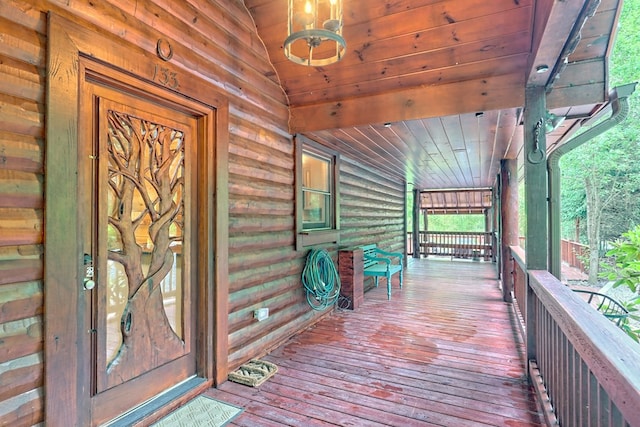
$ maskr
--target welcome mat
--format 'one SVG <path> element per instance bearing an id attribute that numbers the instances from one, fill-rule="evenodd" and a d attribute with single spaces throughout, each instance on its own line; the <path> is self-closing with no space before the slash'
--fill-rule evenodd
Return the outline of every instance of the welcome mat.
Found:
<path id="1" fill-rule="evenodd" d="M 230 373 L 228 377 L 231 381 L 250 386 L 257 387 L 263 383 L 277 372 L 277 366 L 272 363 L 255 359 L 241 366 L 237 370 Z"/>
<path id="2" fill-rule="evenodd" d="M 175 411 L 166 416 L 156 423 L 151 426 L 155 427 L 219 427 L 224 426 L 243 411 L 243 409 L 205 396 L 198 396 Z"/>

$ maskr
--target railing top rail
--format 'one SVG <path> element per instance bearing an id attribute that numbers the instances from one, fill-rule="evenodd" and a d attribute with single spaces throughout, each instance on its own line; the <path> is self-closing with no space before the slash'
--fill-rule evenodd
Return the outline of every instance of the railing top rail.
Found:
<path id="1" fill-rule="evenodd" d="M 524 250 L 524 249 L 519 246 L 509 246 L 512 255 L 514 259 L 519 265 L 522 269 L 523 270 L 527 269 L 526 268 L 526 254 Z"/>
<path id="2" fill-rule="evenodd" d="M 541 302 L 563 332 L 622 414 L 628 420 L 640 420 L 640 359 L 640 345 L 635 343 L 620 329 L 584 302 L 569 288 L 565 286 L 547 271 L 539 271 L 529 270 L 530 285 Z"/>
<path id="3" fill-rule="evenodd" d="M 571 245 L 580 247 L 584 248 L 588 248 L 588 245 L 581 244 L 581 243 L 565 239 L 561 239 L 561 242 L 564 242 Z"/>
<path id="4" fill-rule="evenodd" d="M 488 232 L 479 232 L 459 231 L 420 231 L 421 234 L 432 234 L 461 235 L 491 235 L 495 233 L 490 231 Z"/>

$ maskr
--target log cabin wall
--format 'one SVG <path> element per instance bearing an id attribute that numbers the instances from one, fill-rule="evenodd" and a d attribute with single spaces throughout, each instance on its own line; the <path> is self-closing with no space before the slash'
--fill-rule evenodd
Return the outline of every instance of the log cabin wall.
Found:
<path id="1" fill-rule="evenodd" d="M 251 358 L 259 356 L 295 333 L 315 322 L 320 314 L 309 309 L 304 299 L 300 277 L 307 253 L 295 251 L 294 190 L 294 145 L 287 129 L 289 116 L 284 94 L 242 1 L 192 0 L 186 3 L 167 0 L 119 0 L 89 1 L 3 0 L 0 6 L 0 189 L 0 425 L 25 426 L 37 424 L 44 420 L 43 300 L 48 288 L 43 281 L 43 217 L 46 207 L 44 196 L 44 167 L 65 167 L 61 165 L 45 165 L 45 143 L 47 12 L 52 11 L 74 21 L 86 22 L 153 53 L 159 37 L 168 37 L 181 53 L 175 60 L 225 93 L 230 103 L 229 130 L 229 352 L 228 365 L 231 369 Z M 343 157 L 341 175 L 341 198 L 342 246 L 376 242 L 387 249 L 402 251 L 404 247 L 404 186 Z M 271 315 L 267 321 L 258 322 L 253 319 L 253 309 L 268 306 Z"/>
<path id="2" fill-rule="evenodd" d="M 393 179 L 348 158 L 342 157 L 340 175 L 340 206 L 341 246 L 357 246 L 375 243 L 381 248 L 389 251 L 405 253 L 405 202 L 406 198 L 404 180 L 400 179 Z"/>
<path id="3" fill-rule="evenodd" d="M 229 265 L 230 285 L 229 341 L 230 365 L 234 366 L 266 351 L 317 320 L 317 314 L 306 303 L 300 278 L 308 251 L 295 251 L 293 206 L 293 153 L 283 152 L 285 146 L 271 148 L 261 147 L 271 156 L 257 162 L 232 151 L 230 158 L 230 230 Z M 394 180 L 343 156 L 340 160 L 340 245 L 324 246 L 337 263 L 337 248 L 375 243 L 388 250 L 405 253 L 404 186 L 402 181 Z M 265 322 L 256 322 L 253 318 L 253 309 L 268 307 L 273 318 Z"/>
<path id="4" fill-rule="evenodd" d="M 44 145 L 45 60 L 46 44 L 44 15 L 23 12 L 17 3 L 1 2 L 0 7 L 0 313 L 0 425 L 31 425 L 42 421 L 44 404 L 43 375 L 43 279 Z"/>
<path id="5" fill-rule="evenodd" d="M 404 180 L 391 178 L 357 162 L 353 161 L 348 158 L 342 157 L 340 175 L 340 216 L 341 220 L 340 247 L 352 247 L 375 243 L 382 249 L 393 252 L 406 253 L 406 237 L 405 208 L 406 198 Z M 364 283 L 365 292 L 374 286 L 374 277 L 367 277 Z"/>

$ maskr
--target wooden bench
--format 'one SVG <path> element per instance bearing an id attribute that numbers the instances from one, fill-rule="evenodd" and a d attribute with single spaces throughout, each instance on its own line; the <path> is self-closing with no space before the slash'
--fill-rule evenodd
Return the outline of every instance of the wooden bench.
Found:
<path id="1" fill-rule="evenodd" d="M 364 276 L 370 276 L 375 278 L 375 286 L 378 287 L 378 277 L 386 277 L 387 281 L 387 287 L 388 299 L 391 299 L 391 280 L 394 273 L 399 273 L 399 280 L 400 288 L 402 288 L 403 274 L 403 260 L 404 256 L 400 253 L 387 252 L 378 248 L 376 244 L 362 246 L 363 252 Z M 399 263 L 394 263 L 396 257 Z"/>

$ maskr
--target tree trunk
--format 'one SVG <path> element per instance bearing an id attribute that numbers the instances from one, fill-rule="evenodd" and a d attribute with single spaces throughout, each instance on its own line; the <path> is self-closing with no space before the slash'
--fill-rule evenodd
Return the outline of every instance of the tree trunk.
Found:
<path id="1" fill-rule="evenodd" d="M 589 273 L 588 280 L 591 285 L 596 285 L 598 281 L 599 265 L 599 255 L 600 227 L 602 212 L 602 204 L 600 198 L 599 188 L 591 177 L 585 177 L 585 185 L 587 209 L 587 231 L 589 251 Z"/>
<path id="2" fill-rule="evenodd" d="M 177 336 L 170 325 L 163 307 L 162 295 L 159 284 L 153 285 L 152 280 L 148 280 L 129 301 L 121 317 L 121 331 L 123 339 L 116 357 L 108 365 L 107 387 L 113 387 L 138 376 L 142 373 L 162 365 L 184 354 L 185 349 L 183 340 Z"/>

